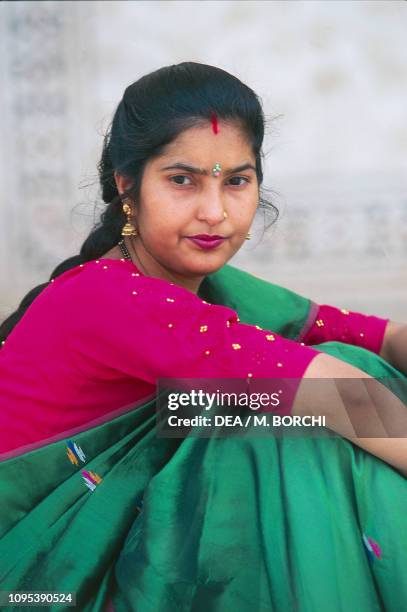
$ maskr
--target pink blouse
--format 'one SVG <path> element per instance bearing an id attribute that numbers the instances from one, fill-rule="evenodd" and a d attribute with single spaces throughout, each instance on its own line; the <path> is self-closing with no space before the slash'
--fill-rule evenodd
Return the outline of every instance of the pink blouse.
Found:
<path id="1" fill-rule="evenodd" d="M 318 315 L 325 324 L 311 326 L 301 343 L 280 336 L 272 331 L 241 323 L 236 312 L 228 307 L 208 303 L 190 291 L 164 280 L 145 276 L 128 259 L 116 260 L 101 258 L 76 267 L 64 273 L 51 282 L 34 301 L 8 337 L 0 351 L 0 454 L 16 449 L 21 452 L 68 435 L 85 424 L 95 423 L 136 402 L 154 396 L 158 378 L 301 378 L 309 364 L 319 352 L 304 344 L 329 339 L 342 339 L 379 350 L 387 320 L 357 314 L 347 315 L 346 324 L 341 322 L 345 314 L 337 309 L 323 305 Z M 364 331 L 363 337 L 352 331 L 354 324 L 359 331 L 362 322 Z"/>
<path id="2" fill-rule="evenodd" d="M 344 308 L 340 309 L 329 305 L 319 305 L 316 312 L 304 330 L 299 340 L 305 343 L 314 345 L 329 341 L 338 341 L 349 344 L 357 345 L 377 354 L 379 354 L 382 346 L 385 330 L 389 319 L 382 318 L 372 315 L 367 315 L 351 311 Z"/>

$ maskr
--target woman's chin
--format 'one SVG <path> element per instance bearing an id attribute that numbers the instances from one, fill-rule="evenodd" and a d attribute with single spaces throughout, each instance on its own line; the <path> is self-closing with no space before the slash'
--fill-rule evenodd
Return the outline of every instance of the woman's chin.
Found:
<path id="1" fill-rule="evenodd" d="M 185 266 L 185 272 L 190 275 L 205 276 L 216 272 L 226 264 L 227 260 L 224 256 L 218 256 L 216 257 L 210 257 L 196 261 L 189 260 Z"/>
<path id="2" fill-rule="evenodd" d="M 199 249 L 195 246 L 188 245 L 188 249 L 180 249 L 172 251 L 172 260 L 174 268 L 178 273 L 187 277 L 200 276 L 205 276 L 216 272 L 220 269 L 232 258 L 236 251 L 235 245 L 232 245 L 228 242 L 212 249 Z M 166 257 L 168 259 L 170 253 L 164 254 L 163 252 L 162 258 Z"/>

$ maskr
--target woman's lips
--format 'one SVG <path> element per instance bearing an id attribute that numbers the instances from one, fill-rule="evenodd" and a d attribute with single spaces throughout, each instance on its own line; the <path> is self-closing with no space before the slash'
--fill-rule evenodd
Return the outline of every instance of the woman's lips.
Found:
<path id="1" fill-rule="evenodd" d="M 208 238 L 198 237 L 189 237 L 187 238 L 200 247 L 204 249 L 212 249 L 216 247 L 224 242 L 225 238 L 215 237 L 217 238 L 206 237 Z"/>

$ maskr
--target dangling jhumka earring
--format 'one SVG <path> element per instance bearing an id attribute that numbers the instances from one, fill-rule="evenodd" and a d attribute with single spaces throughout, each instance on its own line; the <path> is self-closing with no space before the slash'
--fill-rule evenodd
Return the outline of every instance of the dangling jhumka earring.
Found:
<path id="1" fill-rule="evenodd" d="M 127 222 L 124 226 L 121 233 L 122 236 L 137 236 L 137 230 L 136 228 L 130 220 L 131 218 L 131 208 L 129 204 L 130 199 L 129 201 L 127 198 L 123 200 L 123 211 L 127 216 Z"/>

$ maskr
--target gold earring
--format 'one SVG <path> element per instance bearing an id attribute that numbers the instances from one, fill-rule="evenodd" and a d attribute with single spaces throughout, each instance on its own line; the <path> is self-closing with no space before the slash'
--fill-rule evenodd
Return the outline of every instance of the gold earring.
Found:
<path id="1" fill-rule="evenodd" d="M 251 239 L 251 235 L 250 232 L 248 232 L 245 238 L 246 240 L 250 240 Z"/>
<path id="2" fill-rule="evenodd" d="M 129 204 L 129 200 L 127 198 L 123 200 L 123 211 L 127 216 L 127 222 L 124 226 L 121 233 L 122 236 L 135 236 L 137 235 L 137 231 L 136 227 L 132 224 L 130 220 L 131 218 L 131 208 Z"/>
<path id="3" fill-rule="evenodd" d="M 226 211 L 223 212 L 224 219 L 228 218 L 228 215 Z"/>

